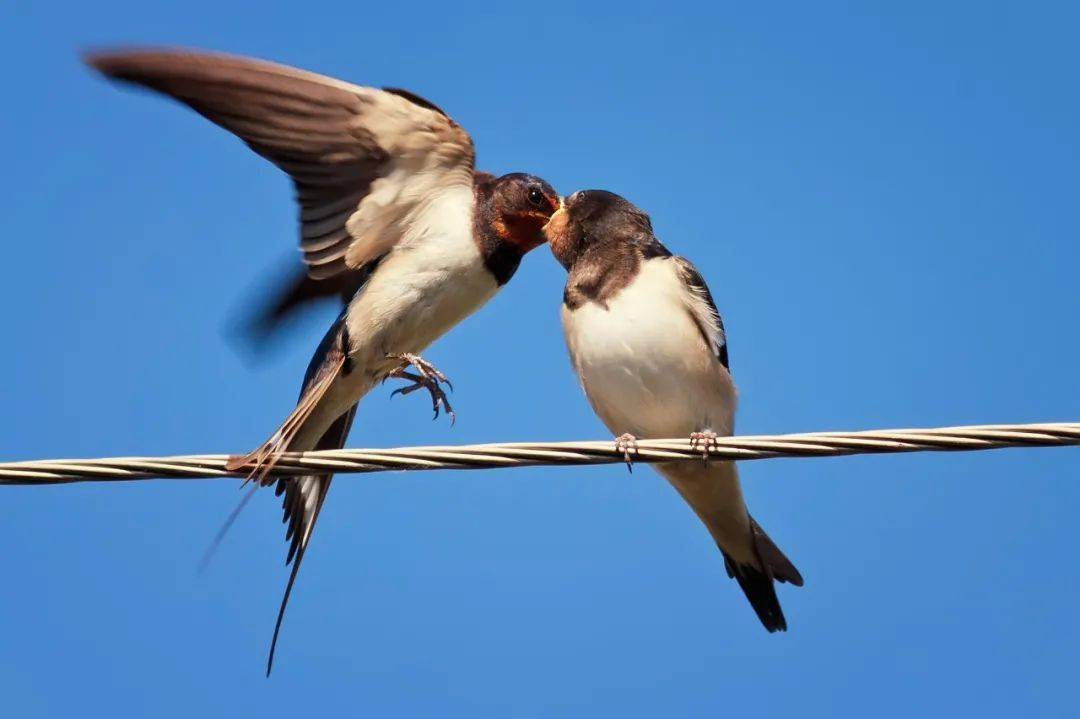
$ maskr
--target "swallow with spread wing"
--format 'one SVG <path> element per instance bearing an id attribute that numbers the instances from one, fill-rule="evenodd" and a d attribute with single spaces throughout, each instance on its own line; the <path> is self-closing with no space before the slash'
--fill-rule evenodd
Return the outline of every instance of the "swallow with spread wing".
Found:
<path id="1" fill-rule="evenodd" d="M 592 190 L 572 194 L 544 229 L 551 251 L 568 272 L 562 309 L 562 322 L 572 364 L 593 410 L 617 437 L 616 443 L 630 464 L 636 440 L 688 436 L 693 446 L 705 448 L 712 439 L 733 433 L 736 394 L 728 362 L 728 345 L 722 321 L 703 278 L 688 260 L 671 254 L 654 236 L 650 218 L 626 200 L 612 193 Z M 775 591 L 774 580 L 802 586 L 802 576 L 747 512 L 734 461 L 660 463 L 655 466 L 700 518 L 721 550 L 729 576 L 736 579 L 766 630 L 772 632 L 788 628 Z"/>
<path id="2" fill-rule="evenodd" d="M 268 473 L 284 452 L 336 448 L 344 444 L 358 400 L 376 384 L 392 376 L 412 381 L 403 391 L 429 390 L 437 417 L 440 406 L 453 416 L 441 386 L 446 377 L 417 355 L 433 341 L 482 306 L 512 277 L 524 255 L 544 242 L 542 229 L 561 202 L 550 185 L 535 176 L 514 173 L 498 177 L 475 171 L 471 136 L 435 105 L 405 90 L 362 87 L 305 71 L 253 59 L 185 50 L 143 50 L 95 53 L 85 59 L 105 76 L 169 95 L 235 135 L 291 177 L 300 207 L 300 246 L 311 283 L 300 283 L 283 296 L 283 307 L 331 287 L 349 299 L 310 362 L 297 406 L 265 443 L 230 466 L 249 469 L 261 485 L 271 484 Z M 267 664 L 269 674 L 286 605 L 333 475 L 324 474 L 277 479 L 276 493 L 283 494 L 291 571 L 278 613 Z"/>

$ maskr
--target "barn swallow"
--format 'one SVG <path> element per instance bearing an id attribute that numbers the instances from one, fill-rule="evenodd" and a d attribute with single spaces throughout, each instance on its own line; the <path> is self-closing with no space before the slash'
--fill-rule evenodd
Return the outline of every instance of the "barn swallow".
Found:
<path id="1" fill-rule="evenodd" d="M 310 282 L 299 282 L 282 296 L 285 308 L 316 286 L 348 296 L 345 307 L 320 344 L 308 368 L 297 406 L 268 440 L 246 456 L 232 458 L 230 469 L 246 468 L 262 487 L 276 482 L 276 493 L 283 494 L 291 570 L 279 609 L 266 667 L 270 674 L 284 612 L 333 474 L 273 479 L 268 474 L 284 452 L 342 447 L 359 399 L 387 377 L 410 380 L 403 393 L 427 389 L 435 411 L 452 412 L 441 386 L 447 378 L 419 355 L 429 344 L 486 303 L 514 274 L 523 256 L 544 242 L 542 229 L 561 202 L 551 185 L 532 175 L 517 173 L 497 177 L 475 171 L 473 142 L 467 132 L 436 105 L 404 89 L 363 87 L 294 68 L 248 58 L 183 50 L 145 50 L 96 53 L 86 57 L 88 64 L 110 78 L 148 88 L 174 98 L 230 132 L 291 177 L 300 209 L 300 246 Z"/>
<path id="2" fill-rule="evenodd" d="M 616 445 L 630 463 L 636 440 L 688 436 L 692 446 L 704 450 L 719 435 L 732 435 L 737 395 L 729 368 L 727 339 L 722 321 L 703 278 L 688 260 L 672 254 L 654 237 L 650 217 L 623 198 L 609 192 L 593 190 L 572 194 L 544 229 L 552 252 L 568 272 L 561 313 L 565 338 L 573 367 L 593 410 L 616 437 Z M 734 461 L 685 462 L 658 463 L 653 466 L 669 481 L 705 525 L 723 554 L 728 575 L 735 578 L 765 628 L 771 632 L 787 629 L 773 580 L 803 586 L 802 576 L 747 512 Z"/>

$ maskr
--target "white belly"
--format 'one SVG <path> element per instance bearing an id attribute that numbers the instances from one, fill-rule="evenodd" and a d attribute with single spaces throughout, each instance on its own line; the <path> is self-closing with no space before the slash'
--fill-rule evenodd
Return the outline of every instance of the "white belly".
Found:
<path id="1" fill-rule="evenodd" d="M 732 433 L 736 394 L 730 376 L 707 345 L 685 304 L 682 287 L 671 259 L 655 259 L 643 263 L 641 272 L 632 283 L 608 302 L 608 309 L 590 301 L 573 311 L 562 308 L 564 332 L 573 363 L 587 397 L 599 417 L 616 436 L 627 432 L 641 438 L 684 437 L 695 431 L 710 430 L 723 435 Z"/>
<path id="2" fill-rule="evenodd" d="M 406 235 L 382 261 L 376 271 L 350 304 L 347 323 L 356 367 L 373 376 L 380 377 L 398 363 L 384 357 L 400 353 L 420 353 L 445 332 L 481 307 L 497 292 L 498 284 L 484 265 L 479 249 L 473 239 L 471 203 L 449 195 L 428 206 L 411 224 L 416 230 Z"/>

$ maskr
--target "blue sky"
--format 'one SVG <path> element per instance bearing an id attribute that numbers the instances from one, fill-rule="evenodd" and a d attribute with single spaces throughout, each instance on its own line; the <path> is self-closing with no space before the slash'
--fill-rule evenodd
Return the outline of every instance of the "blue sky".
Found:
<path id="1" fill-rule="evenodd" d="M 598 186 L 622 193 L 651 213 L 659 238 L 701 268 L 725 317 L 741 402 L 739 430 L 750 433 L 1080 419 L 1080 343 L 1076 331 L 1080 167 L 1079 12 L 1068 3 L 792 3 L 756 10 L 743 3 L 677 7 L 518 5 L 509 10 L 448 4 L 268 3 L 246 6 L 194 0 L 168 8 L 133 2 L 25 3 L 4 10 L 0 47 L 5 73 L 3 212 L 4 415 L 0 459 L 248 450 L 291 408 L 303 369 L 331 313 L 310 312 L 278 344 L 255 351 L 229 333 L 249 302 L 295 258 L 294 217 L 287 180 L 225 133 L 165 100 L 111 88 L 78 65 L 78 49 L 117 44 L 184 44 L 268 57 L 365 84 L 407 86 L 442 105 L 473 134 L 483 169 L 536 172 L 564 192 Z M 656 474 L 611 467 L 344 477 L 334 485 L 287 616 L 273 678 L 263 679 L 263 662 L 286 573 L 278 500 L 265 491 L 251 504 L 207 575 L 195 576 L 199 555 L 239 496 L 234 482 L 164 482 L 4 489 L 5 590 L 0 593 L 0 694 L 11 717 L 62 716 L 108 708 L 116 717 L 349 712 L 370 716 L 684 716 L 711 713 L 818 716 L 1068 715 L 1073 709 L 1080 617 L 1076 610 L 1080 450 L 1043 450 L 754 462 L 742 468 L 750 509 L 806 576 L 806 588 L 780 590 L 791 631 L 770 636 L 761 629 L 703 529 Z M 571 375 L 557 319 L 564 273 L 542 247 L 494 301 L 426 353 L 455 382 L 456 427 L 432 421 L 424 401 L 375 390 L 360 408 L 352 446 L 606 437 Z"/>

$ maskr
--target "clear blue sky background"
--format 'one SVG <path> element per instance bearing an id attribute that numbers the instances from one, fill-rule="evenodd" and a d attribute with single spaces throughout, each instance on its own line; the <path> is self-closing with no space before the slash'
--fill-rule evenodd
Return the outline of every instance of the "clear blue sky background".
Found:
<path id="1" fill-rule="evenodd" d="M 1078 309 L 1080 146 L 1078 12 L 1070 3 L 904 3 L 900 10 L 855 3 L 641 7 L 528 3 L 506 10 L 441 3 L 229 3 L 192 0 L 168 9 L 141 2 L 19 3 L 5 7 L 0 32 L 4 80 L 2 204 L 4 349 L 0 459 L 247 450 L 291 409 L 303 369 L 332 312 L 311 312 L 278 344 L 253 353 L 228 332 L 254 295 L 295 259 L 294 212 L 286 179 L 224 132 L 165 100 L 111 87 L 79 66 L 78 49 L 129 42 L 187 44 L 272 58 L 366 84 L 407 86 L 441 104 L 474 135 L 483 169 L 537 172 L 562 192 L 597 186 L 623 193 L 651 213 L 661 240 L 699 265 L 726 319 L 741 398 L 739 429 L 745 433 L 1080 419 Z M 742 468 L 750 508 L 805 574 L 806 588 L 780 591 L 791 632 L 764 633 L 702 528 L 656 474 L 613 467 L 396 475 L 340 479 L 331 494 L 287 617 L 274 677 L 263 679 L 264 657 L 286 572 L 279 501 L 266 491 L 248 508 L 207 576 L 195 576 L 200 553 L 239 496 L 235 482 L 165 482 L 2 489 L 4 579 L 0 599 L 0 703 L 6 716 L 137 715 L 169 716 L 347 714 L 370 716 L 824 716 L 1067 715 L 1075 711 L 1080 450 L 1043 450 L 757 462 Z M 502 295 L 427 352 L 456 382 L 457 427 L 432 421 L 424 400 L 376 391 L 362 405 L 350 443 L 363 446 L 607 437 L 580 395 L 566 359 L 557 318 L 564 272 L 541 247 Z"/>

